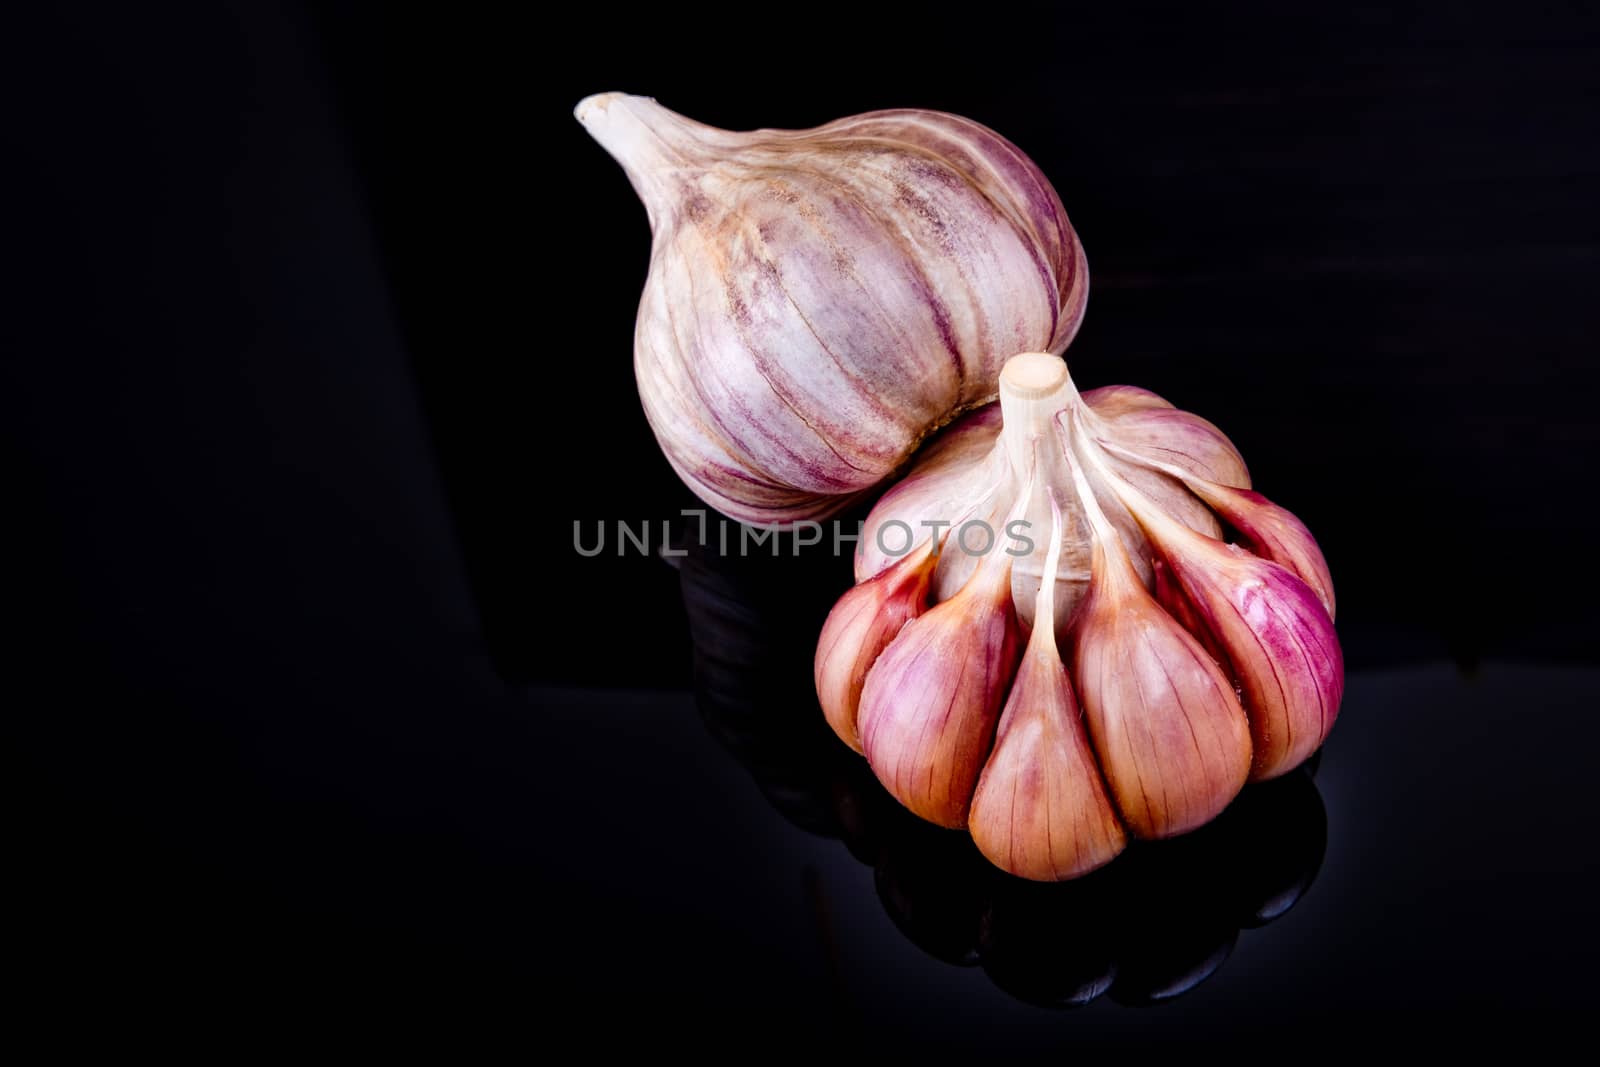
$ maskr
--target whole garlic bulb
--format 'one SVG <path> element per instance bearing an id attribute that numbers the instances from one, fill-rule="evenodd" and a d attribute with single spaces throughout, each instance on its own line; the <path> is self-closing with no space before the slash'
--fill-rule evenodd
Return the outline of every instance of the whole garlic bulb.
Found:
<path id="1" fill-rule="evenodd" d="M 897 470 L 926 436 L 963 412 L 993 400 L 1003 360 L 1017 351 L 1063 352 L 1079 327 L 1087 294 L 1088 272 L 1081 248 L 1057 194 L 1039 170 L 1010 142 L 975 121 L 922 109 L 871 112 L 809 130 L 730 132 L 695 123 L 644 97 L 607 92 L 581 101 L 576 117 L 622 166 L 647 209 L 654 245 L 635 332 L 635 372 L 647 419 L 673 468 L 702 500 L 733 518 L 766 526 L 826 516 Z"/>
<path id="2" fill-rule="evenodd" d="M 1344 663 L 1334 627 L 1332 579 L 1317 543 L 1296 517 L 1249 489 L 1244 463 L 1220 430 L 1143 390 L 1119 386 L 1078 394 L 1060 357 L 1030 352 L 1008 360 L 999 378 L 1000 402 L 952 426 L 869 514 L 857 558 L 858 584 L 839 601 L 823 628 L 815 663 L 818 697 L 835 732 L 864 755 L 884 786 L 913 812 L 940 825 L 969 828 L 980 851 L 1012 874 L 1043 880 L 1071 879 L 1110 861 L 1130 838 L 1164 838 L 1190 831 L 1218 816 L 1248 780 L 1277 778 L 1305 761 L 1327 737 L 1342 697 Z M 1240 541 L 1224 542 L 1224 521 Z"/>

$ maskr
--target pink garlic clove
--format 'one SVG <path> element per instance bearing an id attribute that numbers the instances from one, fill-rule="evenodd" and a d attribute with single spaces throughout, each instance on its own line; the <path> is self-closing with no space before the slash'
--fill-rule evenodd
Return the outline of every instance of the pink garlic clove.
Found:
<path id="1" fill-rule="evenodd" d="M 1129 385 L 1108 385 L 1081 392 L 1081 399 L 1097 414 L 1104 418 L 1115 418 L 1129 412 L 1153 409 L 1174 409 L 1172 404 L 1152 391 Z"/>
<path id="2" fill-rule="evenodd" d="M 1073 461 L 1072 475 L 1093 533 L 1092 579 L 1073 629 L 1075 673 L 1094 748 L 1124 823 L 1139 838 L 1164 838 L 1190 831 L 1218 816 L 1243 786 L 1252 764 L 1249 726 L 1230 680 L 1200 643 L 1151 598 L 1128 559 L 1121 540 L 1099 507 L 1083 473 Z"/>
<path id="3" fill-rule="evenodd" d="M 981 775 L 969 814 L 969 826 L 977 847 L 996 866 L 1022 878 L 1056 882 L 1077 877 L 1106 864 L 1123 850 L 1128 839 L 1104 787 L 1068 674 L 1062 662 L 1051 626 L 1038 626 L 1032 632 L 1000 721 L 995 746 Z M 1062 516 L 1052 494 L 1053 546 L 1037 596 L 1036 618 L 1051 620 Z"/>
<path id="4" fill-rule="evenodd" d="M 861 696 L 858 723 L 863 753 L 882 784 L 907 808 L 931 822 L 954 828 L 966 827 L 970 803 L 981 771 L 992 747 L 997 722 L 1016 669 L 1021 648 L 1021 631 L 1011 597 L 1011 557 L 998 548 L 980 557 L 971 577 L 954 596 L 907 623 L 868 672 Z"/>
<path id="5" fill-rule="evenodd" d="M 924 611 L 936 556 L 936 542 L 930 538 L 881 573 L 848 591 L 831 610 L 820 635 L 814 662 L 814 676 L 818 696 L 827 719 L 837 735 L 859 753 L 862 749 L 856 722 L 865 677 L 881 653 L 899 633 L 904 625 Z"/>
<path id="6" fill-rule="evenodd" d="M 892 565 L 907 547 L 931 532 L 920 523 L 926 518 L 963 514 L 985 496 L 1004 473 L 994 455 L 1001 426 L 999 405 L 990 405 L 953 424 L 930 443 L 918 456 L 916 477 L 902 479 L 881 497 L 862 528 L 855 558 L 855 579 L 862 582 Z"/>
<path id="7" fill-rule="evenodd" d="M 1330 621 L 1335 618 L 1335 598 L 1331 574 L 1322 551 L 1306 526 L 1293 514 L 1254 491 L 1238 489 L 1194 478 L 1188 482 L 1190 488 L 1240 533 L 1255 554 L 1286 567 L 1309 585 L 1327 611 Z"/>
<path id="8" fill-rule="evenodd" d="M 1146 409 L 1124 413 L 1106 421 L 1104 435 L 1141 459 L 1165 464 L 1215 482 L 1248 489 L 1251 483 L 1247 465 L 1232 443 L 1215 425 L 1200 416 L 1176 409 Z"/>
<path id="9" fill-rule="evenodd" d="M 1285 566 L 1309 585 L 1324 605 L 1331 620 L 1335 617 L 1335 599 L 1331 574 L 1322 551 L 1307 527 L 1292 513 L 1250 489 L 1226 485 L 1175 465 L 1132 453 L 1118 442 L 1102 439 L 1096 442 L 1117 457 L 1147 466 L 1181 480 L 1188 489 L 1238 531 L 1255 554 Z"/>
<path id="10" fill-rule="evenodd" d="M 1294 769 L 1320 747 L 1334 724 L 1343 694 L 1343 655 L 1326 609 L 1309 586 L 1285 567 L 1252 555 L 1237 546 L 1201 543 L 1200 535 L 1180 534 L 1174 526 L 1157 542 L 1200 617 L 1224 651 L 1239 685 L 1252 728 L 1254 759 L 1251 780 L 1271 779 Z"/>
<path id="11" fill-rule="evenodd" d="M 1107 481 L 1140 522 L 1217 647 L 1221 649 L 1238 684 L 1250 722 L 1254 753 L 1251 780 L 1269 779 L 1288 772 L 1308 758 L 1325 740 L 1337 714 L 1343 691 L 1343 655 L 1328 611 L 1311 586 L 1285 566 L 1197 533 L 1168 517 L 1132 486 L 1108 473 Z"/>

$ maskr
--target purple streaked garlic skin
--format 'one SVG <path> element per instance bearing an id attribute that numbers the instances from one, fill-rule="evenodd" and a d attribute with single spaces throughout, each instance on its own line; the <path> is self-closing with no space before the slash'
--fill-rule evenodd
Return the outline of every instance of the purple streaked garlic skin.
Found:
<path id="1" fill-rule="evenodd" d="M 968 415 L 937 439 L 869 514 L 856 562 L 858 582 L 869 584 L 898 568 L 906 537 L 878 538 L 892 524 L 904 524 L 925 568 L 930 543 L 939 547 L 924 594 L 927 606 L 866 668 L 860 704 L 861 749 L 882 782 L 913 811 L 945 826 L 966 826 L 990 861 L 1019 877 L 1063 881 L 1110 861 L 1130 838 L 1154 839 L 1186 833 L 1220 815 L 1247 781 L 1279 777 L 1320 748 L 1335 722 L 1343 692 L 1343 658 L 1333 620 L 1333 584 L 1322 551 L 1299 519 L 1251 489 L 1243 459 L 1215 426 L 1142 390 L 1121 385 L 1079 394 L 1059 356 L 1029 352 L 1009 360 L 1000 375 L 1000 403 Z M 975 552 L 956 534 L 970 520 L 1007 530 L 1020 518 L 1031 535 L 997 563 L 1001 551 Z M 1007 649 L 1012 628 L 1026 647 L 1019 657 Z M 834 652 L 818 651 L 819 678 L 828 666 Z"/>
<path id="2" fill-rule="evenodd" d="M 1082 249 L 1057 195 L 1037 167 L 1001 135 L 960 116 L 921 110 L 874 111 L 808 130 L 723 131 L 691 121 L 646 98 L 609 92 L 584 99 L 575 110 L 580 123 L 618 160 L 646 208 L 654 238 L 649 272 L 635 325 L 635 373 L 646 416 L 672 467 L 701 499 L 736 520 L 778 526 L 833 513 L 898 470 L 927 436 L 962 413 L 993 400 L 1002 363 L 1017 351 L 1063 352 L 1080 326 L 1089 277 Z"/>

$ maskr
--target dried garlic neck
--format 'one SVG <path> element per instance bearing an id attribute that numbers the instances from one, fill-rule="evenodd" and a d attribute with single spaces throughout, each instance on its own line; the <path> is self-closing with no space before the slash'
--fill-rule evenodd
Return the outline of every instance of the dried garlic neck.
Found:
<path id="1" fill-rule="evenodd" d="M 1041 353 L 1024 353 L 1012 357 L 1002 368 L 999 381 L 999 390 L 1005 445 L 1013 471 L 1027 470 L 1033 462 L 1034 441 L 1051 437 L 1051 429 L 1057 415 L 1068 408 L 1081 406 L 1078 392 L 1071 380 L 1065 361 L 1057 356 Z"/>

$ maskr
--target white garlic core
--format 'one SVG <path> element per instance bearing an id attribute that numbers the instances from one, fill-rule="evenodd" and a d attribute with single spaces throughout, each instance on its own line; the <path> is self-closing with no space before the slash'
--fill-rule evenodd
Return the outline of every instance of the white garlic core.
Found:
<path id="1" fill-rule="evenodd" d="M 1034 479 L 1061 502 L 1063 521 L 1054 602 L 1056 630 L 1062 637 L 1090 579 L 1091 536 L 1064 452 L 1065 440 L 1055 427 L 1062 418 L 1079 419 L 1096 437 L 1117 443 L 1133 454 L 1206 473 L 1225 484 L 1247 488 L 1250 481 L 1242 460 L 1225 437 L 1205 420 L 1175 409 L 1152 393 L 1119 387 L 1079 394 L 1063 358 L 1048 353 L 1026 352 L 1009 358 L 999 374 L 998 421 L 985 409 L 952 426 L 950 442 L 938 442 L 879 503 L 868 517 L 857 567 L 858 580 L 876 573 L 893 560 L 883 547 L 899 548 L 891 531 L 877 537 L 886 522 L 901 521 L 917 532 L 917 541 L 951 526 L 932 584 L 935 603 L 953 597 L 973 571 L 987 538 L 978 532 L 963 540 L 959 531 L 966 522 L 983 522 L 994 532 L 994 551 L 1022 552 L 1012 565 L 1013 600 L 1023 624 L 1032 627 L 1036 595 L 1045 572 L 1051 518 L 1047 492 L 1034 492 L 1018 527 L 1007 526 L 1007 517 Z M 1139 463 L 1112 460 L 1114 468 L 1191 529 L 1215 537 L 1222 533 L 1214 514 L 1177 479 Z M 1102 492 L 1096 498 L 1124 542 L 1133 565 L 1148 588 L 1152 579 L 1151 552 L 1142 530 L 1114 493 Z"/>

